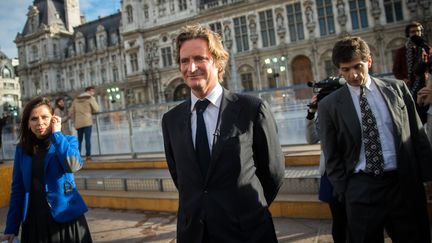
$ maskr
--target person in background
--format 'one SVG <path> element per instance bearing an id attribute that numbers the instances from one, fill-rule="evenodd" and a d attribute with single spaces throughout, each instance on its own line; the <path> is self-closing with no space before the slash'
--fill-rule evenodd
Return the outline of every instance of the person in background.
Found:
<path id="1" fill-rule="evenodd" d="M 417 103 L 421 106 L 429 105 L 429 108 L 427 112 L 427 121 L 425 125 L 426 132 L 428 136 L 430 143 L 432 144 L 432 94 L 432 79 L 430 79 L 428 85 L 420 90 L 419 91 L 417 97 Z"/>
<path id="2" fill-rule="evenodd" d="M 404 80 L 408 87 L 415 101 L 417 99 L 418 91 L 425 86 L 431 71 L 432 50 L 423 38 L 424 36 L 424 27 L 418 22 L 412 22 L 406 26 L 405 33 L 407 40 L 404 46 L 396 50 L 393 66 L 393 74 L 398 79 Z M 427 122 L 427 111 L 429 108 L 429 104 L 417 104 L 416 108 L 423 124 Z"/>
<path id="3" fill-rule="evenodd" d="M 3 128 L 7 123 L 8 119 L 8 115 L 5 113 L 3 113 L 1 118 L 0 119 L 0 148 L 2 148 L 2 132 Z"/>
<path id="4" fill-rule="evenodd" d="M 0 240 L 5 240 L 11 242 L 17 237 L 21 227 L 21 242 L 54 242 L 58 243 L 81 242 L 85 243 L 92 242 L 90 232 L 84 214 L 88 210 L 76 187 L 73 173 L 82 168 L 83 163 L 78 150 L 76 137 L 63 135 L 61 131 L 61 118 L 55 115 L 49 99 L 45 97 L 36 97 L 27 103 L 23 110 L 22 121 L 20 125 L 19 143 L 16 148 L 14 160 L 12 183 L 9 208 L 5 231 Z"/>
<path id="5" fill-rule="evenodd" d="M 191 25 L 182 29 L 176 41 L 177 49 L 177 63 L 187 86 L 191 88 L 191 97 L 166 113 L 162 119 L 162 125 L 165 153 L 170 174 L 179 192 L 179 204 L 177 226 L 177 243 L 230 242 L 267 243 L 278 242 L 271 214 L 268 208 L 275 198 L 282 184 L 285 172 L 284 159 L 279 142 L 275 120 L 268 105 L 260 99 L 247 95 L 231 93 L 220 85 L 229 56 L 225 50 L 218 34 L 201 25 Z"/>
<path id="6" fill-rule="evenodd" d="M 332 55 L 333 62 L 348 83 L 319 102 L 318 106 L 320 137 L 325 159 L 327 175 L 333 187 L 334 193 L 341 202 L 345 199 L 350 240 L 354 243 L 384 242 L 384 228 L 393 242 L 407 242 L 430 243 L 431 239 L 424 182 L 432 181 L 432 149 L 415 108 L 415 103 L 405 82 L 397 79 L 388 79 L 371 77 L 368 72 L 372 65 L 372 58 L 369 47 L 365 41 L 359 37 L 345 37 L 335 43 Z"/>
<path id="7" fill-rule="evenodd" d="M 69 116 L 67 112 L 66 112 L 64 100 L 62 97 L 60 97 L 55 100 L 55 105 L 54 114 L 57 116 L 61 117 L 62 121 L 62 133 L 66 135 L 70 135 L 71 133 L 69 128 L 69 124 L 68 122 L 70 117 Z"/>
<path id="8" fill-rule="evenodd" d="M 332 216 L 332 236 L 334 243 L 344 243 L 349 242 L 348 234 L 346 210 L 344 201 L 340 202 L 333 194 L 333 187 L 330 182 L 327 176 L 325 169 L 325 160 L 323 152 L 321 150 L 319 165 L 320 180 L 319 195 L 319 199 L 324 202 L 328 203 Z M 314 95 L 312 98 L 307 111 L 306 122 L 306 131 L 305 129 L 306 140 L 308 144 L 315 144 L 320 141 L 319 134 L 318 115 L 316 115 L 317 109 L 317 95 Z"/>
<path id="9" fill-rule="evenodd" d="M 81 152 L 83 138 L 85 138 L 86 160 L 91 160 L 91 139 L 92 127 L 93 123 L 92 114 L 99 111 L 98 105 L 94 96 L 95 92 L 95 88 L 92 86 L 88 86 L 90 87 L 85 88 L 85 92 L 76 97 L 73 102 L 70 111 L 70 116 L 74 123 L 75 128 L 77 129 L 79 146 L 79 151 Z"/>

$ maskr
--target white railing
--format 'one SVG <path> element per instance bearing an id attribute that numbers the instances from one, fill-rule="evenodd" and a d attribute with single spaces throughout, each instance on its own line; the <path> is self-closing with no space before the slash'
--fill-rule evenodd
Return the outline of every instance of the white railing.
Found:
<path id="1" fill-rule="evenodd" d="M 161 124 L 161 119 L 164 113 L 179 103 L 165 103 L 167 104 L 148 105 L 121 110 L 99 113 L 94 116 L 94 122 L 92 136 L 92 155 L 128 155 L 135 157 L 140 154 L 149 153 L 156 153 L 163 152 L 163 142 Z M 302 86 L 296 87 L 282 88 L 275 90 L 271 90 L 259 92 L 252 92 L 249 94 L 261 97 L 268 102 L 274 114 L 278 129 L 279 138 L 282 145 L 305 144 L 305 120 L 307 105 L 312 94 L 312 89 Z M 13 158 L 18 136 L 18 125 L 9 125 L 3 128 L 2 137 L 3 145 L 1 149 L 0 159 L 4 160 L 8 160 Z M 73 135 L 76 135 L 76 131 L 73 131 Z M 84 153 L 84 143 L 82 149 Z"/>

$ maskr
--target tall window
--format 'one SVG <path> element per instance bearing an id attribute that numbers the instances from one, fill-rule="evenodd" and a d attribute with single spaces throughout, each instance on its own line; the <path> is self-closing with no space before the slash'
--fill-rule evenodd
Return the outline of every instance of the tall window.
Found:
<path id="1" fill-rule="evenodd" d="M 133 9 L 131 5 L 128 5 L 126 8 L 126 14 L 128 23 L 132 23 L 133 21 Z"/>
<path id="2" fill-rule="evenodd" d="M 300 2 L 297 3 L 286 5 L 287 15 L 288 25 L 290 36 L 291 41 L 294 42 L 300 40 L 304 40 L 304 30 L 302 16 L 302 11 Z"/>
<path id="3" fill-rule="evenodd" d="M 106 83 L 107 79 L 106 70 L 105 68 L 102 68 L 100 72 L 101 74 L 101 79 L 102 83 Z"/>
<path id="4" fill-rule="evenodd" d="M 335 29 L 334 16 L 332 8 L 332 1 L 330 0 L 317 0 L 316 3 L 318 18 L 319 25 L 320 29 L 320 33 L 322 37 L 328 35 L 333 34 L 335 33 Z"/>
<path id="5" fill-rule="evenodd" d="M 130 59 L 131 71 L 134 72 L 138 71 L 138 64 L 137 55 L 136 53 L 132 53 L 131 55 L 130 53 Z"/>
<path id="6" fill-rule="evenodd" d="M 249 49 L 248 35 L 246 17 L 244 16 L 240 16 L 242 17 L 235 18 L 233 19 L 234 25 L 235 38 L 236 42 L 237 50 L 239 52 L 248 51 Z"/>
<path id="7" fill-rule="evenodd" d="M 172 59 L 171 48 L 169 47 L 164 47 L 166 48 L 161 48 L 161 53 L 163 65 L 163 67 L 167 67 L 172 66 Z"/>
<path id="8" fill-rule="evenodd" d="M 187 10 L 187 0 L 178 0 L 179 4 L 178 7 L 179 5 L 179 10 L 182 11 Z"/>
<path id="9" fill-rule="evenodd" d="M 263 47 L 273 46 L 276 45 L 275 31 L 272 10 L 267 10 L 265 11 L 259 12 L 259 15 L 261 32 Z"/>
<path id="10" fill-rule="evenodd" d="M 117 67 L 113 67 L 112 69 L 113 77 L 113 82 L 117 82 L 119 79 L 119 74 L 118 69 Z"/>
<path id="11" fill-rule="evenodd" d="M 57 57 L 57 45 L 55 44 L 53 44 L 53 55 L 56 59 Z"/>
<path id="12" fill-rule="evenodd" d="M 220 22 L 217 22 L 209 24 L 209 26 L 212 31 L 218 33 L 222 38 L 222 24 Z"/>
<path id="13" fill-rule="evenodd" d="M 73 78 L 72 77 L 69 81 L 70 85 L 70 89 L 74 89 L 75 87 L 75 82 Z"/>
<path id="14" fill-rule="evenodd" d="M 33 45 L 32 48 L 33 61 L 39 60 L 38 59 L 38 49 L 36 45 Z"/>
<path id="15" fill-rule="evenodd" d="M 323 68 L 325 68 L 325 72 L 327 77 L 332 76 L 336 76 L 338 75 L 338 71 L 336 67 L 333 63 L 332 60 L 325 60 L 324 63 L 325 67 Z"/>
<path id="16" fill-rule="evenodd" d="M 61 75 L 60 71 L 57 71 L 56 77 L 57 89 L 63 90 L 64 88 L 64 83 L 62 82 Z"/>
<path id="17" fill-rule="evenodd" d="M 145 19 L 148 19 L 149 17 L 149 8 L 147 4 L 144 4 L 143 11 L 144 11 L 144 15 Z"/>
<path id="18" fill-rule="evenodd" d="M 400 0 L 384 0 L 384 7 L 386 19 L 387 23 L 390 23 L 403 20 L 403 14 L 402 5 L 402 1 Z"/>
<path id="19" fill-rule="evenodd" d="M 253 90 L 253 86 L 252 73 L 245 73 L 240 75 L 241 79 L 242 86 L 244 87 L 244 91 L 251 91 Z"/>
<path id="20" fill-rule="evenodd" d="M 368 27 L 367 13 L 365 0 L 350 0 L 349 3 L 350 13 L 352 24 L 352 28 L 355 30 Z"/>

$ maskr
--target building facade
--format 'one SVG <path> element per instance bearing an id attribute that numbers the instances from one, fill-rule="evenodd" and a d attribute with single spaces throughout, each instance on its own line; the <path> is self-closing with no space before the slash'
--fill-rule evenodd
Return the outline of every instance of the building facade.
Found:
<path id="1" fill-rule="evenodd" d="M 17 116 L 19 111 L 21 107 L 21 103 L 20 101 L 21 97 L 20 92 L 20 85 L 18 76 L 16 74 L 15 69 L 18 61 L 15 59 L 10 59 L 2 52 L 0 52 L 0 114 L 2 117 L 7 116 L 11 118 L 11 119 Z"/>
<path id="2" fill-rule="evenodd" d="M 320 80 L 338 73 L 331 61 L 331 50 L 336 39 L 346 35 L 361 36 L 369 43 L 373 57 L 373 73 L 391 73 L 394 51 L 405 43 L 404 25 L 412 21 L 419 21 L 423 23 L 428 40 L 432 40 L 432 1 L 390 0 L 264 0 L 121 0 L 121 11 L 84 24 L 79 12 L 79 0 L 35 0 L 28 12 L 28 19 L 23 30 L 16 38 L 20 63 L 18 71 L 21 81 L 23 101 L 37 94 L 55 96 L 64 95 L 72 98 L 86 86 L 93 85 L 97 87 L 97 98 L 103 110 L 116 109 L 143 104 L 151 104 L 182 100 L 190 93 L 183 81 L 177 65 L 175 39 L 181 27 L 187 24 L 200 23 L 219 33 L 231 57 L 223 83 L 225 87 L 238 92 L 273 89 L 304 84 L 309 81 Z M 310 94 L 303 94 L 299 92 L 293 99 L 309 98 Z"/>

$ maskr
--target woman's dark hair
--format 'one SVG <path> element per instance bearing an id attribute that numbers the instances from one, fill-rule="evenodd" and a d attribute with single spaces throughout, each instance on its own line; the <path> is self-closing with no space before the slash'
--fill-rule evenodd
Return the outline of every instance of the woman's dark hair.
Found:
<path id="1" fill-rule="evenodd" d="M 23 112 L 20 126 L 19 135 L 19 143 L 22 147 L 25 152 L 30 155 L 33 155 L 33 148 L 35 144 L 34 142 L 37 141 L 36 135 L 33 133 L 29 127 L 29 121 L 32 110 L 43 105 L 45 105 L 48 107 L 51 114 L 54 114 L 54 111 L 51 105 L 49 98 L 41 96 L 38 96 L 29 101 L 25 106 Z"/>
<path id="2" fill-rule="evenodd" d="M 62 97 L 58 97 L 57 99 L 56 97 L 55 103 L 55 107 L 61 108 L 58 106 L 59 101 L 64 100 Z"/>

